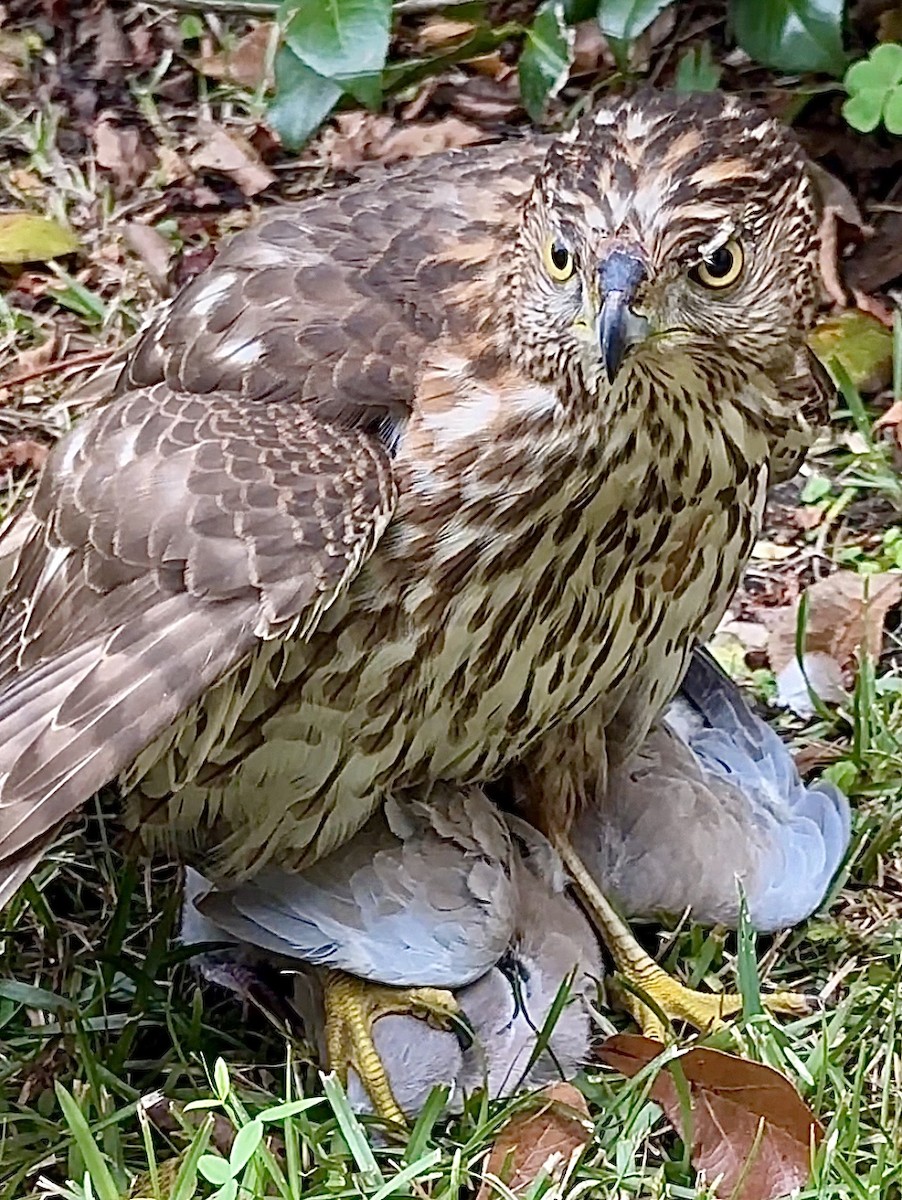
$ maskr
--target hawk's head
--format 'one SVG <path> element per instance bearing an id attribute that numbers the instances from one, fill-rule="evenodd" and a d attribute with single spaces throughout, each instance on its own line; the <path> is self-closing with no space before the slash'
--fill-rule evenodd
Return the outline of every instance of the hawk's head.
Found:
<path id="1" fill-rule="evenodd" d="M 818 215 L 815 195 L 802 152 L 784 126 L 732 96 L 646 93 L 610 104 L 589 115 L 552 145 L 527 203 L 518 238 L 513 285 L 515 336 L 526 366 L 548 382 L 579 377 L 593 393 L 641 362 L 662 366 L 685 354 L 697 360 L 729 353 L 777 380 L 792 360 L 811 321 L 815 296 Z"/>

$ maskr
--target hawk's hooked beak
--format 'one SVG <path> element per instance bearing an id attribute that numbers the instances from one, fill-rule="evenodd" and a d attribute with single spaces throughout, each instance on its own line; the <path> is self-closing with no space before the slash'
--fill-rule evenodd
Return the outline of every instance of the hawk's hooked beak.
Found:
<path id="1" fill-rule="evenodd" d="M 648 321 L 632 312 L 631 306 L 639 286 L 648 277 L 645 262 L 635 253 L 618 249 L 611 252 L 598 266 L 598 279 L 602 303 L 598 321 L 598 331 L 601 352 L 609 382 L 613 382 L 628 349 L 645 338 L 648 332 Z"/>

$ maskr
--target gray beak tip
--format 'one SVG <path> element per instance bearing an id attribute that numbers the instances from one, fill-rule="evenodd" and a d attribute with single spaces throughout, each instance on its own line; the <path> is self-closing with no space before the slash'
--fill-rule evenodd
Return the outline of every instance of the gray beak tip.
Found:
<path id="1" fill-rule="evenodd" d="M 598 266 L 599 286 L 603 299 L 599 322 L 600 349 L 608 382 L 613 383 L 629 347 L 641 339 L 640 332 L 646 324 L 630 310 L 639 286 L 647 277 L 647 270 L 644 262 L 637 254 L 618 249 L 614 251 Z"/>

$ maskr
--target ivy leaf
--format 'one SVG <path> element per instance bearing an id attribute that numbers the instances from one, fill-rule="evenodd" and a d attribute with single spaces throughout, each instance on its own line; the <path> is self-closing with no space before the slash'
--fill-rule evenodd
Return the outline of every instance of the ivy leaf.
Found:
<path id="1" fill-rule="evenodd" d="M 275 80 L 275 96 L 268 110 L 268 122 L 289 150 L 298 150 L 317 129 L 333 108 L 342 94 L 342 87 L 331 79 L 326 78 L 312 70 L 287 46 L 282 46 L 277 53 L 274 66 Z"/>
<path id="2" fill-rule="evenodd" d="M 607 38 L 622 42 L 630 42 L 639 37 L 670 4 L 670 0 L 600 0 L 598 8 L 598 23 L 603 33 Z"/>
<path id="3" fill-rule="evenodd" d="M 567 80 L 572 59 L 574 32 L 566 25 L 562 0 L 546 0 L 537 13 L 534 21 L 526 36 L 525 44 L 518 63 L 518 72 L 521 95 L 528 114 L 535 121 L 541 121 L 548 100 L 556 95 Z"/>
<path id="4" fill-rule="evenodd" d="M 842 74 L 846 61 L 842 43 L 842 27 L 844 0 L 731 0 L 729 9 L 732 26 L 738 44 L 758 63 L 787 72 L 823 72 L 834 75 Z"/>
<path id="5" fill-rule="evenodd" d="M 286 43 L 302 62 L 317 74 L 341 85 L 342 89 L 368 105 L 378 104 L 381 97 L 381 72 L 386 60 L 389 45 L 392 7 L 391 0 L 284 0 L 279 13 Z"/>

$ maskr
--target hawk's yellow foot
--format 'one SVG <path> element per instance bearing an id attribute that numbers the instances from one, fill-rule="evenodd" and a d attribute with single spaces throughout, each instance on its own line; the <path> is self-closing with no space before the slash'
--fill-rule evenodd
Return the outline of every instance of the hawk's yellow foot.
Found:
<path id="1" fill-rule="evenodd" d="M 326 1048 L 330 1069 L 335 1070 L 346 1086 L 349 1068 L 355 1071 L 372 1102 L 374 1111 L 385 1120 L 402 1125 L 406 1124 L 406 1118 L 393 1094 L 387 1072 L 373 1040 L 373 1026 L 380 1017 L 391 1014 L 405 1014 L 428 1020 L 445 1029 L 466 1021 L 451 991 L 428 987 L 400 988 L 370 983 L 340 971 L 329 970 L 323 980 Z"/>
<path id="2" fill-rule="evenodd" d="M 591 913 L 619 971 L 629 987 L 616 989 L 618 997 L 646 1036 L 665 1041 L 665 1021 L 684 1021 L 705 1033 L 742 1010 L 742 997 L 736 993 L 703 993 L 689 988 L 672 978 L 643 950 L 625 923 L 607 900 L 566 836 L 556 838 L 556 846 L 565 866 Z M 768 1011 L 793 1015 L 804 1015 L 812 1010 L 812 999 L 797 993 L 778 991 L 760 997 Z"/>

